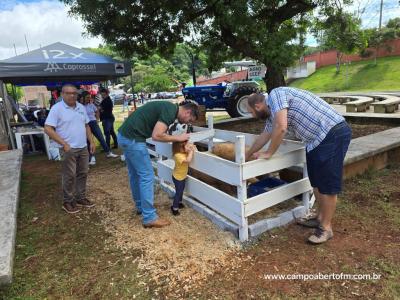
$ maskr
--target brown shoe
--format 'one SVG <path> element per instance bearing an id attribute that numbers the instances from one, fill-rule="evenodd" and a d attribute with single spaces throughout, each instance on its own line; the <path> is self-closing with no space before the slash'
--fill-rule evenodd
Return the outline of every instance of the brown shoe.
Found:
<path id="1" fill-rule="evenodd" d="M 170 225 L 170 221 L 163 219 L 159 218 L 154 221 L 150 223 L 142 225 L 146 228 L 161 228 Z"/>
<path id="2" fill-rule="evenodd" d="M 321 244 L 326 242 L 333 237 L 333 233 L 332 230 L 327 230 L 323 229 L 320 225 L 315 231 L 313 235 L 312 235 L 308 238 L 308 242 L 312 244 Z"/>
<path id="3" fill-rule="evenodd" d="M 72 214 L 77 213 L 81 210 L 76 207 L 76 205 L 75 207 L 73 203 L 68 202 L 64 202 L 62 206 L 62 209 L 66 211 L 67 213 Z"/>
<path id="4" fill-rule="evenodd" d="M 90 201 L 89 200 L 85 198 L 85 199 L 80 200 L 76 201 L 76 205 L 78 206 L 87 207 L 87 208 L 95 206 L 95 204 Z"/>

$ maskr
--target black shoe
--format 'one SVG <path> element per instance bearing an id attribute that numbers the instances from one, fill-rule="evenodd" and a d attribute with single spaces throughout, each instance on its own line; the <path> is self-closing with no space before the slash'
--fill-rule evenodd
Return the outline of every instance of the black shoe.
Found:
<path id="1" fill-rule="evenodd" d="M 182 209 L 186 207 L 183 203 L 179 203 L 179 209 Z"/>
<path id="2" fill-rule="evenodd" d="M 118 144 L 114 144 L 113 149 L 118 149 Z"/>
<path id="3" fill-rule="evenodd" d="M 303 218 L 296 220 L 297 224 L 305 227 L 312 228 L 316 228 L 320 227 L 320 221 L 315 217 L 316 218 L 306 219 L 308 218 Z"/>
<path id="4" fill-rule="evenodd" d="M 170 210 L 171 208 L 171 213 L 175 216 L 181 215 L 180 214 L 179 209 L 172 208 L 174 207 L 172 205 L 171 207 Z"/>

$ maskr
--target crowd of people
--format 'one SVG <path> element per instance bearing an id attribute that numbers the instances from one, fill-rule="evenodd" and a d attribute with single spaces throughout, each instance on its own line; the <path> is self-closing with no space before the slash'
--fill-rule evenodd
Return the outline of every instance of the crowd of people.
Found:
<path id="1" fill-rule="evenodd" d="M 170 209 L 173 216 L 179 216 L 179 210 L 183 208 L 182 198 L 190 162 L 197 150 L 196 146 L 188 142 L 190 134 L 186 129 L 172 135 L 168 129 L 177 124 L 188 124 L 197 120 L 199 112 L 198 105 L 194 102 L 186 100 L 178 104 L 166 101 L 153 101 L 141 106 L 125 120 L 116 134 L 114 128 L 113 104 L 106 89 L 100 91 L 103 99 L 98 109 L 93 103 L 94 99 L 90 94 L 83 93 L 80 104 L 77 100 L 78 93 L 76 87 L 68 84 L 62 87 L 61 100 L 52 107 L 45 123 L 45 132 L 60 146 L 63 159 L 62 166 L 63 209 L 69 213 L 77 213 L 80 207 L 90 207 L 94 205 L 86 196 L 86 183 L 89 162 L 94 157 L 95 147 L 93 136 L 99 141 L 107 157 L 118 157 L 111 150 L 111 136 L 114 143 L 113 147 L 121 149 L 125 158 L 135 214 L 140 215 L 144 228 L 158 228 L 168 226 L 170 221 L 159 217 L 154 206 L 154 172 L 146 144 L 146 139 L 151 137 L 154 141 L 165 142 L 172 142 L 175 165 L 173 172 L 173 181 L 176 192 Z M 332 222 L 338 195 L 342 188 L 343 161 L 351 139 L 351 130 L 344 118 L 323 100 L 309 92 L 295 88 L 282 87 L 274 89 L 269 95 L 258 93 L 250 95 L 248 99 L 248 109 L 254 117 L 266 121 L 265 129 L 246 152 L 246 160 L 252 157 L 259 159 L 270 159 L 275 153 L 288 131 L 306 144 L 306 155 L 308 174 L 319 208 L 318 214 L 311 218 L 298 220 L 298 224 L 316 229 L 307 241 L 314 244 L 324 243 L 333 237 Z M 98 123 L 99 118 L 102 122 L 105 138 L 101 133 Z M 261 149 L 268 144 L 266 152 Z M 188 126 L 174 126 L 182 129 Z"/>

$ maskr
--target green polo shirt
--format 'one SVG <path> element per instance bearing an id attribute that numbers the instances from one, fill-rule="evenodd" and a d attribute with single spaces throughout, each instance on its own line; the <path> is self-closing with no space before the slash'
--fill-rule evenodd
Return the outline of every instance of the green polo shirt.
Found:
<path id="1" fill-rule="evenodd" d="M 147 103 L 139 108 L 133 113 L 129 116 L 119 129 L 119 133 L 126 138 L 134 140 L 138 142 L 144 142 L 147 138 L 151 137 L 154 128 L 157 122 L 160 121 L 168 126 L 174 122 L 177 117 L 178 111 L 178 105 L 167 101 L 153 101 Z"/>

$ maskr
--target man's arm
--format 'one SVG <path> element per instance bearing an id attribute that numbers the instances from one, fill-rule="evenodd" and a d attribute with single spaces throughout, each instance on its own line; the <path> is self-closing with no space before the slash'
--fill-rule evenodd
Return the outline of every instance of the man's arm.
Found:
<path id="1" fill-rule="evenodd" d="M 189 140 L 190 135 L 187 133 L 179 135 L 172 136 L 167 134 L 167 130 L 168 128 L 166 124 L 162 122 L 158 121 L 155 126 L 152 133 L 152 139 L 156 141 L 163 142 L 181 142 Z"/>
<path id="2" fill-rule="evenodd" d="M 57 142 L 58 144 L 62 145 L 65 152 L 67 152 L 71 149 L 70 145 L 66 142 L 58 135 L 53 127 L 49 125 L 45 125 L 44 128 L 45 133 L 53 140 Z"/>
<path id="3" fill-rule="evenodd" d="M 259 136 L 254 142 L 250 149 L 246 151 L 246 161 L 256 152 L 260 150 L 269 140 L 271 136 L 272 135 L 268 132 L 264 131 Z"/>
<path id="4" fill-rule="evenodd" d="M 89 148 L 91 149 L 88 149 L 91 154 L 94 154 L 95 152 L 95 148 L 96 148 L 95 144 L 93 140 L 93 136 L 90 128 L 88 124 L 85 125 L 86 129 L 86 135 L 87 139 L 89 142 Z"/>
<path id="5" fill-rule="evenodd" d="M 99 121 L 100 117 L 100 112 L 99 108 L 96 107 L 95 115 L 97 123 Z"/>
<path id="6" fill-rule="evenodd" d="M 284 110 L 281 110 L 275 114 L 273 132 L 272 130 L 271 138 L 271 142 L 269 146 L 267 151 L 263 153 L 261 152 L 254 154 L 258 158 L 263 158 L 267 159 L 269 158 L 276 152 L 280 145 L 287 131 L 287 109 L 282 109 Z"/>

